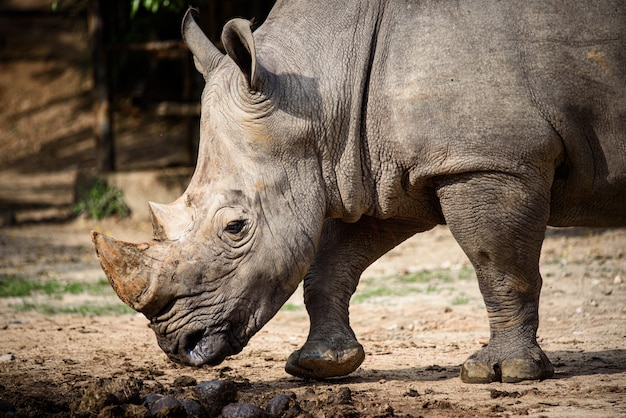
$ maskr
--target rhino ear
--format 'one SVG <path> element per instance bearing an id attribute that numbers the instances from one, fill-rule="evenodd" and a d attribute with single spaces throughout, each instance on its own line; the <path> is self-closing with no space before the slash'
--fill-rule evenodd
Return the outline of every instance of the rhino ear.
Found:
<path id="1" fill-rule="evenodd" d="M 206 36 L 198 25 L 193 17 L 193 13 L 198 13 L 196 9 L 190 7 L 183 18 L 181 31 L 183 39 L 194 56 L 194 63 L 199 72 L 203 74 L 204 78 L 207 79 L 209 75 L 217 66 L 224 56 L 213 44 Z"/>
<path id="2" fill-rule="evenodd" d="M 254 41 L 251 28 L 251 22 L 247 20 L 238 18 L 231 20 L 224 26 L 221 39 L 224 47 L 229 57 L 233 59 L 244 75 L 251 89 L 258 90 L 260 86 L 261 72 L 257 60 Z"/>

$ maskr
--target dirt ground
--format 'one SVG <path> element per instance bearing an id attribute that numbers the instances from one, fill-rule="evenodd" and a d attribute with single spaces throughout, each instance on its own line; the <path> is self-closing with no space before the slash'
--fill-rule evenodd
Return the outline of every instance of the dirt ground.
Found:
<path id="1" fill-rule="evenodd" d="M 101 316 L 53 315 L 14 311 L 15 300 L 0 299 L 0 396 L 27 417 L 45 414 L 64 416 L 76 411 L 83 393 L 104 377 L 121 384 L 135 378 L 143 383 L 142 393 L 176 393 L 180 399 L 190 395 L 179 387 L 181 376 L 191 376 L 198 382 L 220 379 L 236 383 L 238 399 L 264 408 L 275 395 L 294 393 L 302 410 L 314 416 L 420 416 L 451 417 L 527 415 L 549 417 L 626 417 L 626 256 L 626 230 L 595 230 L 581 229 L 549 230 L 543 251 L 541 267 L 544 278 L 539 339 L 557 371 L 553 379 L 515 384 L 463 384 L 458 377 L 460 364 L 489 338 L 486 316 L 474 277 L 443 279 L 434 272 L 468 270 L 468 262 L 444 226 L 412 238 L 366 270 L 357 294 L 367 295 L 382 285 L 400 292 L 365 298 L 351 306 L 351 318 L 354 328 L 368 355 L 362 366 L 349 377 L 325 381 L 306 381 L 288 376 L 283 369 L 287 356 L 304 342 L 309 327 L 299 293 L 251 341 L 242 353 L 231 357 L 218 367 L 188 368 L 171 363 L 157 345 L 154 336 L 142 315 Z M 149 232 L 149 225 L 131 222 L 77 220 L 67 224 L 47 224 L 5 228 L 0 231 L 0 275 L 16 274 L 36 280 L 95 280 L 101 276 L 87 234 L 93 228 L 129 239 L 143 239 Z M 416 292 L 389 276 L 426 270 L 433 272 Z M 346 387 L 351 395 L 348 403 L 340 395 Z M 63 303 L 78 303 L 71 297 Z"/>
<path id="2" fill-rule="evenodd" d="M 45 314 L 16 308 L 28 302 L 72 305 L 122 302 L 109 295 L 65 295 L 49 300 L 40 295 L 32 298 L 0 298 L 0 416 L 146 416 L 149 394 L 168 394 L 179 400 L 200 398 L 198 383 L 210 381 L 233 382 L 235 394 L 228 399 L 265 408 L 283 393 L 290 399 L 283 416 L 353 416 L 498 417 L 523 415 L 539 417 L 626 417 L 626 230 L 549 229 L 542 254 L 541 269 L 544 279 L 539 340 L 557 370 L 553 379 L 515 384 L 463 384 L 458 377 L 460 364 L 487 341 L 489 334 L 485 309 L 467 260 L 444 226 L 409 240 L 366 270 L 351 308 L 351 321 L 368 357 L 350 377 L 325 381 L 306 381 L 288 376 L 283 369 L 288 355 L 305 341 L 309 325 L 300 292 L 254 337 L 244 351 L 216 367 L 191 368 L 174 365 L 159 348 L 144 316 L 132 314 L 112 315 Z M 73 181 L 80 170 L 94 166 L 94 148 L 84 25 L 63 20 L 0 18 L 0 207 L 17 203 L 21 211 L 62 207 L 62 214 L 71 206 Z M 35 282 L 95 282 L 102 278 L 88 234 L 93 229 L 127 240 L 140 240 L 150 236 L 150 226 L 143 222 L 110 220 L 96 222 L 83 219 L 53 223 L 23 223 L 14 227 L 0 219 L 0 280 L 18 276 Z M 124 168 L 143 167 L 171 155 L 166 132 L 162 147 L 151 142 L 156 136 L 133 134 L 131 129 L 120 137 L 120 163 Z M 258 411 L 239 405 L 239 416 L 260 416 Z M 37 218 L 24 211 L 23 220 Z M 405 279 L 419 274 L 420 280 Z M 174 158 L 183 161 L 184 153 Z"/>

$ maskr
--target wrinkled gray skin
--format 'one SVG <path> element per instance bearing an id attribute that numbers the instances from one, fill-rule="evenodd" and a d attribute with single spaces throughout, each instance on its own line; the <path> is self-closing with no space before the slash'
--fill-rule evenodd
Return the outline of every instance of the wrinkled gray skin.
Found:
<path id="1" fill-rule="evenodd" d="M 307 2 L 279 0 L 265 23 L 252 35 L 247 21 L 235 20 L 226 25 L 222 39 L 228 54 L 223 56 L 207 41 L 189 13 L 183 22 L 183 34 L 207 83 L 202 98 L 201 140 L 197 168 L 186 193 L 171 205 L 152 204 L 155 240 L 141 244 L 122 243 L 94 232 L 94 240 L 105 272 L 123 301 L 148 316 L 161 348 L 175 361 L 191 365 L 216 364 L 241 348 L 274 315 L 303 279 L 311 330 L 305 344 L 288 358 L 286 372 L 311 379 L 345 375 L 359 367 L 365 354 L 349 324 L 348 304 L 364 268 L 411 235 L 446 223 L 475 268 L 488 313 L 491 331 L 490 345 L 468 358 L 460 376 L 466 382 L 516 381 L 552 377 L 552 365 L 536 341 L 541 280 L 538 263 L 546 226 L 626 226 L 626 7 L 623 1 L 392 1 Z"/>

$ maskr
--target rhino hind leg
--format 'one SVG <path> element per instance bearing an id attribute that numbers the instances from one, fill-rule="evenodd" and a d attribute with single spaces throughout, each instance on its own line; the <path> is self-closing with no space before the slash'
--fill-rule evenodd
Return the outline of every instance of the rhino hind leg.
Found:
<path id="1" fill-rule="evenodd" d="M 313 264 L 304 280 L 304 293 L 305 303 L 310 319 L 310 328 L 309 335 L 305 344 L 289 356 L 285 369 L 288 373 L 298 377 L 316 379 L 345 376 L 356 370 L 365 359 L 365 352 L 350 326 L 348 309 L 351 296 L 355 291 L 361 274 L 366 267 L 390 249 L 418 231 L 414 226 L 392 221 L 382 221 L 364 216 L 359 222 L 351 224 L 332 219 L 325 221 L 321 242 Z"/>
<path id="2" fill-rule="evenodd" d="M 554 372 L 553 366 L 537 342 L 536 337 L 539 321 L 538 308 L 542 279 L 539 272 L 539 258 L 549 212 L 549 185 L 542 184 L 540 175 L 526 182 L 523 177 L 513 177 L 503 173 L 483 174 L 467 175 L 443 185 L 438 190 L 443 213 L 452 233 L 469 258 L 476 270 L 480 288 L 488 313 L 491 334 L 488 346 L 471 356 L 462 366 L 461 379 L 466 383 L 513 382 L 551 378 Z"/>
<path id="3" fill-rule="evenodd" d="M 464 383 L 487 383 L 492 382 L 517 383 L 526 380 L 543 380 L 552 377 L 554 373 L 554 369 L 549 359 L 537 344 L 533 344 L 528 347 L 521 348 L 514 352 L 508 353 L 503 359 L 502 354 L 507 347 L 498 347 L 494 344 L 490 345 L 475 353 L 466 360 L 461 369 L 461 378 Z"/>

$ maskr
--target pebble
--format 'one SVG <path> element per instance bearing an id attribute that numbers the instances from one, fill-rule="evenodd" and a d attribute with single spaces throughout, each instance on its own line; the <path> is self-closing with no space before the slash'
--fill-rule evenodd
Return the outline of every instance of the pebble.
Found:
<path id="1" fill-rule="evenodd" d="M 295 395 L 288 396 L 284 394 L 280 394 L 270 400 L 266 408 L 268 413 L 273 416 L 282 416 L 282 414 L 291 408 L 295 402 Z"/>
<path id="2" fill-rule="evenodd" d="M 352 402 L 352 394 L 351 390 L 347 387 L 343 387 L 339 389 L 337 396 L 337 402 L 341 404 L 351 404 Z"/>
<path id="3" fill-rule="evenodd" d="M 186 399 L 181 401 L 182 404 L 186 412 L 188 418 L 199 418 L 205 416 L 201 405 L 197 401 L 190 399 Z"/>
<path id="4" fill-rule="evenodd" d="M 0 356 L 0 363 L 10 362 L 14 360 L 15 360 L 15 356 L 13 354 L 9 353 L 10 354 L 5 354 Z"/>
<path id="5" fill-rule="evenodd" d="M 151 393 L 147 395 L 146 395 L 144 399 L 144 403 L 146 404 L 149 409 L 152 408 L 153 404 L 164 396 L 164 395 L 157 393 Z"/>
<path id="6" fill-rule="evenodd" d="M 171 396 L 164 396 L 159 399 L 151 406 L 150 411 L 151 416 L 159 418 L 172 418 L 179 417 L 183 418 L 187 416 L 186 410 L 182 404 L 175 398 Z"/>
<path id="7" fill-rule="evenodd" d="M 208 416 L 218 416 L 223 408 L 228 404 L 236 402 L 237 394 L 237 390 L 235 385 L 233 382 L 225 380 L 215 380 L 209 381 L 201 382 L 193 388 L 200 403 Z"/>
<path id="8" fill-rule="evenodd" d="M 262 409 L 254 405 L 245 403 L 232 403 L 224 407 L 221 414 L 223 418 L 260 418 L 269 417 L 268 413 Z"/>
<path id="9" fill-rule="evenodd" d="M 619 275 L 615 276 L 615 277 L 613 281 L 614 284 L 618 285 L 623 283 L 623 280 L 621 276 Z"/>

